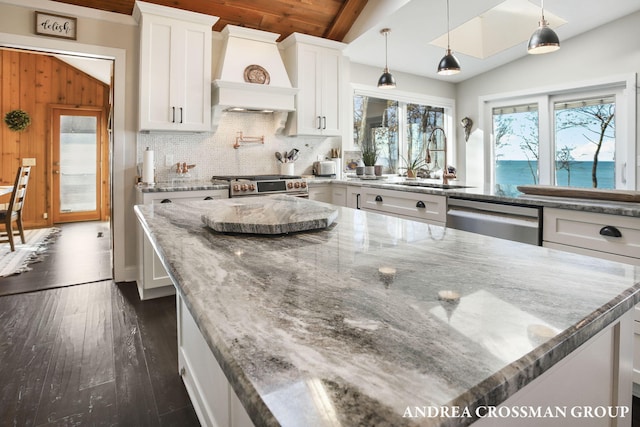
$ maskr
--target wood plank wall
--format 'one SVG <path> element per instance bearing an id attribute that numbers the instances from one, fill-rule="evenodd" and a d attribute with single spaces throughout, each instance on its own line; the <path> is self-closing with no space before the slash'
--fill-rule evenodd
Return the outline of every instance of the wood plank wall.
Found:
<path id="1" fill-rule="evenodd" d="M 52 56 L 0 48 L 0 185 L 13 185 L 16 172 L 23 158 L 35 158 L 36 162 L 29 185 L 23 216 L 26 228 L 50 227 L 52 215 L 50 160 L 51 131 L 49 104 L 62 104 L 75 107 L 82 106 L 103 106 L 105 110 L 104 117 L 108 117 L 111 88 L 81 71 Z M 32 124 L 23 132 L 12 132 L 4 122 L 4 114 L 18 108 L 30 113 Z M 108 143 L 105 125 L 103 159 L 108 159 Z M 108 173 L 104 172 L 102 181 L 103 189 L 108 190 Z M 104 190 L 103 204 L 108 203 L 108 196 Z M 8 203 L 8 196 L 3 196 L 0 203 Z M 103 161 L 104 166 L 108 166 L 108 161 Z M 48 215 L 47 219 L 43 218 L 44 212 Z M 108 215 L 108 206 L 104 207 Z"/>

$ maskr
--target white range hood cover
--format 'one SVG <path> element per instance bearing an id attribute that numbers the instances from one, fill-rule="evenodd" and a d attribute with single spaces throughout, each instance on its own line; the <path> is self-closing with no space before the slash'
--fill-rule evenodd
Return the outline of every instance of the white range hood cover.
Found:
<path id="1" fill-rule="evenodd" d="M 276 112 L 285 113 L 280 115 L 286 121 L 287 113 L 295 110 L 295 96 L 297 89 L 293 88 L 290 81 L 276 42 L 278 34 L 235 26 L 227 25 L 221 33 L 223 37 L 223 46 L 221 59 L 213 83 L 212 101 L 213 105 L 213 128 L 217 127 L 220 117 L 224 111 L 241 111 Z M 256 65 L 263 68 L 269 75 L 269 84 L 251 83 L 245 81 L 245 71 L 248 67 Z"/>

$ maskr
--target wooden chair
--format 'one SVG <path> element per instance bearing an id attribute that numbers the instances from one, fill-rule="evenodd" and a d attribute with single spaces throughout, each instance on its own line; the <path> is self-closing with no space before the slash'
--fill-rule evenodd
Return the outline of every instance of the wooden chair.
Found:
<path id="1" fill-rule="evenodd" d="M 0 210 L 0 223 L 5 225 L 5 229 L 6 239 L 0 241 L 0 243 L 10 242 L 11 251 L 15 251 L 15 247 L 13 237 L 19 234 L 24 245 L 25 241 L 22 219 L 22 210 L 25 198 L 30 175 L 31 166 L 24 166 L 19 168 L 11 197 L 7 210 Z M 13 230 L 12 223 L 17 222 L 18 230 Z"/>

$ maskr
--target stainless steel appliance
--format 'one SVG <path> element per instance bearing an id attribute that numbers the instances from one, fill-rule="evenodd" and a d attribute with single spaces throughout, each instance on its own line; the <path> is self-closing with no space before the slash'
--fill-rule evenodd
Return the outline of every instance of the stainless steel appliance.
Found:
<path id="1" fill-rule="evenodd" d="M 211 180 L 225 181 L 229 183 L 229 198 L 237 197 L 256 196 L 272 194 L 285 194 L 300 197 L 308 197 L 308 188 L 306 180 L 300 176 L 282 175 L 258 175 L 254 176 L 213 176 Z"/>
<path id="2" fill-rule="evenodd" d="M 447 227 L 481 234 L 540 246 L 542 242 L 541 235 L 542 229 L 541 225 L 542 217 L 540 207 L 461 199 L 449 197 L 447 204 L 447 218 L 446 223 Z"/>
<path id="3" fill-rule="evenodd" d="M 333 161 L 316 161 L 313 165 L 313 172 L 315 176 L 322 177 L 331 177 L 336 178 L 336 163 Z"/>

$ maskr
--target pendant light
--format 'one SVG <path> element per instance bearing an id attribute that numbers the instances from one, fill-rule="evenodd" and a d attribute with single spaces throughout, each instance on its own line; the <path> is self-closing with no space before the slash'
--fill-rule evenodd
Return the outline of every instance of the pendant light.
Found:
<path id="1" fill-rule="evenodd" d="M 437 73 L 440 75 L 451 75 L 459 73 L 461 68 L 458 60 L 453 54 L 450 48 L 450 40 L 449 17 L 449 0 L 447 0 L 447 48 L 446 53 L 439 63 Z"/>
<path id="2" fill-rule="evenodd" d="M 542 54 L 552 52 L 558 50 L 560 47 L 559 39 L 556 33 L 549 27 L 547 22 L 544 17 L 544 0 L 541 0 L 541 10 L 542 14 L 538 29 L 531 35 L 528 45 L 528 54 Z"/>
<path id="3" fill-rule="evenodd" d="M 385 36 L 385 67 L 382 74 L 379 79 L 377 86 L 378 88 L 391 89 L 396 87 L 396 83 L 394 77 L 389 71 L 388 67 L 387 52 L 387 38 L 388 34 L 391 30 L 388 28 L 384 28 L 379 32 Z"/>

